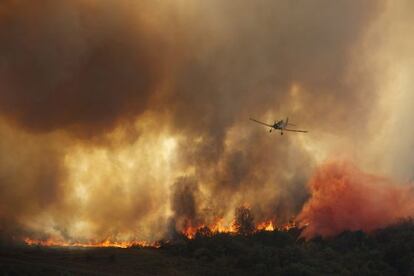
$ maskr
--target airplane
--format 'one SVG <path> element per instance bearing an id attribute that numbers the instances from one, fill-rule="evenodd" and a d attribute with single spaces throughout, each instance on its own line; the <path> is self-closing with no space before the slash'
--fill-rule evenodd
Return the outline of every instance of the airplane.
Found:
<path id="1" fill-rule="evenodd" d="M 285 121 L 283 120 L 275 121 L 273 125 L 262 122 L 252 118 L 248 118 L 251 120 L 257 123 L 270 127 L 269 133 L 270 131 L 271 133 L 273 129 L 282 131 L 280 133 L 282 136 L 284 131 L 299 132 L 306 133 L 309 131 L 304 130 L 292 129 L 286 128 L 289 126 L 297 126 L 288 122 L 288 118 L 287 117 Z"/>

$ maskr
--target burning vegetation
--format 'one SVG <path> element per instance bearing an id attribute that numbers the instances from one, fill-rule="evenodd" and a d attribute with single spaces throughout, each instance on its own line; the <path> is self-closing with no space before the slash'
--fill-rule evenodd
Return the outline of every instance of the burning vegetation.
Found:
<path id="1" fill-rule="evenodd" d="M 212 237 L 216 235 L 222 234 L 249 236 L 262 231 L 288 231 L 293 228 L 297 228 L 297 224 L 293 219 L 288 223 L 278 226 L 275 221 L 270 220 L 259 223 L 255 223 L 254 217 L 250 209 L 242 206 L 243 207 L 236 208 L 233 222 L 229 225 L 223 225 L 219 219 L 217 223 L 210 225 L 200 225 L 196 227 L 189 227 L 184 229 L 179 232 L 175 230 L 173 235 L 169 234 L 171 238 L 152 242 L 148 241 L 136 241 L 132 240 L 128 241 L 120 241 L 109 239 L 101 241 L 88 241 L 84 242 L 78 241 L 66 241 L 52 238 L 44 239 L 23 238 L 25 244 L 29 246 L 52 247 L 67 247 L 102 248 L 108 247 L 121 248 L 130 248 L 134 247 L 151 248 L 159 248 L 163 244 L 175 243 L 178 240 L 184 239 L 189 240 L 202 237 Z"/>
<path id="2" fill-rule="evenodd" d="M 361 231 L 346 231 L 337 236 L 324 239 L 318 238 L 307 240 L 300 238 L 300 232 L 296 227 L 286 231 L 256 231 L 248 236 L 232 233 L 212 233 L 207 227 L 199 229 L 197 234 L 191 239 L 182 239 L 175 242 L 161 243 L 159 248 L 128 247 L 127 249 L 110 247 L 91 248 L 67 247 L 46 247 L 38 246 L 10 248 L 0 247 L 0 270 L 6 274 L 27 274 L 31 275 L 60 274 L 128 274 L 189 275 L 333 275 L 413 275 L 414 269 L 413 261 L 414 255 L 414 223 L 409 219 L 382 229 L 375 230 L 368 234 Z"/>
<path id="3" fill-rule="evenodd" d="M 193 182 L 182 178 L 174 192 L 173 210 L 175 211 L 170 230 L 163 238 L 156 241 L 121 240 L 108 238 L 101 241 L 69 241 L 57 238 L 38 239 L 24 238 L 25 244 L 47 247 L 117 247 L 121 248 L 140 247 L 150 247 L 157 248 L 164 244 L 174 243 L 180 240 L 191 240 L 196 238 L 205 237 L 209 238 L 222 234 L 233 236 L 250 236 L 260 232 L 287 232 L 293 229 L 302 237 L 308 240 L 320 236 L 325 238 L 335 236 L 347 231 L 362 231 L 369 233 L 373 231 L 395 223 L 402 219 L 411 217 L 414 213 L 414 204 L 412 200 L 414 196 L 414 190 L 412 185 L 396 185 L 386 178 L 364 172 L 359 169 L 349 162 L 343 161 L 331 161 L 325 163 L 317 169 L 308 184 L 311 192 L 310 197 L 299 214 L 285 223 L 278 224 L 277 219 L 256 220 L 254 213 L 251 208 L 244 206 L 237 207 L 234 211 L 234 217 L 230 223 L 225 223 L 223 218 L 212 219 L 212 223 L 203 222 L 206 218 L 197 213 L 196 189 Z"/>
<path id="4" fill-rule="evenodd" d="M 106 240 L 98 242 L 72 242 L 55 240 L 51 239 L 41 240 L 34 240 L 29 238 L 25 238 L 23 242 L 29 246 L 53 247 L 72 247 L 95 248 L 104 248 L 108 247 L 119 248 L 124 248 L 139 247 L 148 248 L 146 247 L 154 248 L 158 248 L 161 246 L 156 242 L 152 242 L 154 243 L 143 241 L 116 241 Z"/>
<path id="5" fill-rule="evenodd" d="M 198 236 L 208 237 L 212 237 L 214 235 L 223 233 L 224 234 L 238 235 L 247 236 L 262 231 L 287 231 L 293 228 L 297 228 L 297 223 L 292 219 L 289 223 L 285 223 L 281 225 L 277 225 L 275 220 L 269 220 L 257 223 L 256 223 L 253 215 L 250 209 L 246 207 L 242 206 L 235 209 L 235 216 L 231 224 L 227 226 L 222 224 L 220 219 L 217 223 L 210 225 L 202 225 L 195 227 L 190 227 L 185 229 L 180 233 L 189 239 L 192 239 Z"/>

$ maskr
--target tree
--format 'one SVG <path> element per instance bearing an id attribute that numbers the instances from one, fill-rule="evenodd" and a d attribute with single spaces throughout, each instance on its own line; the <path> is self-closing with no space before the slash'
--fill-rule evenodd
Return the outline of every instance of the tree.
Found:
<path id="1" fill-rule="evenodd" d="M 210 238 L 214 235 L 213 234 L 209 227 L 205 226 L 204 226 L 200 228 L 199 228 L 196 233 L 195 236 L 197 238 Z"/>
<path id="2" fill-rule="evenodd" d="M 247 208 L 243 206 L 241 207 L 236 208 L 235 213 L 235 217 L 234 226 L 237 232 L 242 235 L 249 235 L 253 233 L 255 229 L 254 218 L 250 210 L 250 209 Z"/>

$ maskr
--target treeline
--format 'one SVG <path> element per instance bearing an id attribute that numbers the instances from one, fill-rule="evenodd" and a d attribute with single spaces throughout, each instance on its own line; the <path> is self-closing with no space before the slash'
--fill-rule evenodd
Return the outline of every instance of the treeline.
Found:
<path id="1" fill-rule="evenodd" d="M 203 228 L 198 231 L 194 239 L 188 239 L 184 236 L 180 236 L 173 242 L 163 244 L 161 248 L 167 254 L 197 261 L 201 266 L 193 273 L 213 275 L 233 274 L 256 275 L 414 275 L 414 223 L 412 219 L 402 221 L 395 225 L 367 234 L 361 231 L 352 232 L 347 231 L 333 238 L 323 239 L 319 237 L 306 241 L 300 237 L 300 229 L 294 228 L 287 231 L 267 231 L 251 232 L 241 228 L 241 233 L 237 234 L 220 233 L 214 234 L 207 228 Z"/>

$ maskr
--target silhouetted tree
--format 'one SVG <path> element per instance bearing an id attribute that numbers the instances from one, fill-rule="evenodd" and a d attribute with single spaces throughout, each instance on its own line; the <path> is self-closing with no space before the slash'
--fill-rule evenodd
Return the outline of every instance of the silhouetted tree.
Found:
<path id="1" fill-rule="evenodd" d="M 255 229 L 254 218 L 250 210 L 250 209 L 247 208 L 243 206 L 241 207 L 236 208 L 235 213 L 235 219 L 234 224 L 235 228 L 239 234 L 244 235 L 249 235 L 253 233 Z"/>
<path id="2" fill-rule="evenodd" d="M 196 233 L 196 238 L 203 238 L 212 237 L 213 235 L 213 234 L 209 227 L 205 226 L 200 228 L 199 228 Z"/>

